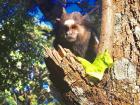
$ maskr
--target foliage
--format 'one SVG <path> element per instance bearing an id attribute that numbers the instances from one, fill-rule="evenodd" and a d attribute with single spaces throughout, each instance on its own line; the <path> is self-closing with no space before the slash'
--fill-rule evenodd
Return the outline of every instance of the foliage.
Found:
<path id="1" fill-rule="evenodd" d="M 103 53 L 102 54 L 98 54 L 98 55 L 94 61 L 95 62 L 91 63 L 88 61 L 80 57 L 77 57 L 77 58 L 81 63 L 85 69 L 85 73 L 91 77 L 93 77 L 100 80 L 102 79 L 104 72 L 107 68 L 111 67 L 113 63 L 113 61 L 110 55 L 107 50 Z"/>
<path id="2" fill-rule="evenodd" d="M 44 50 L 43 46 L 47 45 L 51 46 L 50 42 L 52 42 L 52 37 L 48 38 L 46 32 L 45 32 L 41 30 L 45 30 L 48 32 L 50 31 L 47 26 L 41 27 L 37 25 L 34 25 L 34 19 L 28 16 L 26 6 L 28 5 L 24 2 L 17 2 L 11 1 L 7 2 L 5 1 L 1 2 L 0 3 L 1 6 L 5 5 L 3 9 L 2 7 L 0 12 L 5 18 L 0 18 L 1 19 L 0 24 L 0 85 L 1 83 L 0 90 L 0 103 L 5 104 L 14 105 L 23 104 L 38 105 L 38 103 L 45 103 L 46 98 L 48 98 L 53 97 L 48 93 L 50 92 L 48 84 L 47 83 L 47 88 L 42 87 L 44 82 L 48 83 L 48 78 L 46 68 L 45 69 L 46 66 L 44 62 L 43 52 Z M 7 15 L 12 8 L 15 8 L 11 15 Z M 40 98 L 40 97 L 44 97 L 45 98 Z M 19 5 L 18 7 L 15 5 Z M 49 100 L 48 103 L 50 102 Z"/>
<path id="3" fill-rule="evenodd" d="M 0 93 L 0 104 L 5 104 L 6 103 L 12 105 L 17 105 L 16 101 L 15 100 L 12 96 L 10 92 L 6 90 L 5 91 Z"/>

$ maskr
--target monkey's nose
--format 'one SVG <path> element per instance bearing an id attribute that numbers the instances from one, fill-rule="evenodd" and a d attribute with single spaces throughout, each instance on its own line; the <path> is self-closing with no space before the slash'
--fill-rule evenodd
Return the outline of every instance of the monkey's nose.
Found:
<path id="1" fill-rule="evenodd" d="M 72 32 L 70 31 L 69 30 L 66 34 L 68 35 L 66 36 L 72 36 Z"/>

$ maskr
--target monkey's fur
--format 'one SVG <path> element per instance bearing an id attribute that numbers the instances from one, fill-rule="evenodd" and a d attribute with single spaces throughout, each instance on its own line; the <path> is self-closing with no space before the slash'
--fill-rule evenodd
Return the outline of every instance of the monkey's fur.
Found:
<path id="1" fill-rule="evenodd" d="M 95 57 L 97 52 L 97 47 L 99 42 L 98 41 L 97 32 L 96 34 L 92 24 L 87 16 L 83 16 L 78 12 L 74 12 L 70 14 L 63 14 L 59 21 L 58 19 L 55 24 L 54 33 L 55 35 L 54 46 L 56 49 L 59 44 L 65 48 L 67 48 L 71 50 L 74 54 L 78 56 L 83 57 L 88 60 L 92 62 Z"/>

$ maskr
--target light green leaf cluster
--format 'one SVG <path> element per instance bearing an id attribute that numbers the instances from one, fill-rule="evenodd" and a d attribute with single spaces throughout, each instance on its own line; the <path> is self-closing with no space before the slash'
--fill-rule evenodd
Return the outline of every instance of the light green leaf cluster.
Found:
<path id="1" fill-rule="evenodd" d="M 108 68 L 112 66 L 113 62 L 113 61 L 110 55 L 106 49 L 105 52 L 98 55 L 97 56 L 93 63 L 91 63 L 85 59 L 80 57 L 77 57 L 77 58 L 81 63 L 85 69 L 85 73 L 90 76 L 98 79 L 101 80 L 104 74 L 104 71 Z"/>
<path id="2" fill-rule="evenodd" d="M 2 93 L 0 93 L 0 100 L 5 99 L 6 103 L 9 105 L 17 105 L 16 101 L 15 100 L 10 92 L 11 91 L 9 91 L 5 89 L 6 90 Z"/>
<path id="3" fill-rule="evenodd" d="M 10 57 L 11 56 L 13 60 L 19 60 L 23 57 L 21 52 L 19 50 L 15 51 L 12 50 L 10 53 Z"/>

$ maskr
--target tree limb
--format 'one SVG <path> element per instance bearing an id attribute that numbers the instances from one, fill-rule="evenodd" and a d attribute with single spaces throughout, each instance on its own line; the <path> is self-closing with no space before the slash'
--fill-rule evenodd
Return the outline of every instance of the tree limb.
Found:
<path id="1" fill-rule="evenodd" d="M 114 10 L 113 4 L 113 0 L 102 0 L 102 16 L 101 29 L 100 42 L 99 47 L 99 51 L 98 49 L 99 53 L 105 52 L 103 51 L 106 49 L 108 50 L 111 55 L 112 53 L 112 47 L 113 37 L 112 39 L 113 34 L 114 18 L 113 10 Z"/>
<path id="2" fill-rule="evenodd" d="M 45 55 L 46 59 L 45 59 L 47 67 L 50 72 L 50 78 L 54 84 L 54 85 L 61 93 L 63 97 L 66 104 L 67 105 L 88 105 L 92 103 L 99 103 L 108 104 L 107 96 L 106 95 L 104 90 L 88 80 L 84 73 L 85 73 L 83 68 L 81 64 L 76 60 L 75 55 L 73 55 L 70 51 L 70 50 L 63 48 L 60 45 L 59 48 L 58 52 L 54 49 L 52 49 L 46 48 L 46 52 Z"/>

